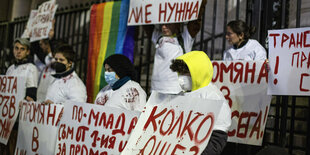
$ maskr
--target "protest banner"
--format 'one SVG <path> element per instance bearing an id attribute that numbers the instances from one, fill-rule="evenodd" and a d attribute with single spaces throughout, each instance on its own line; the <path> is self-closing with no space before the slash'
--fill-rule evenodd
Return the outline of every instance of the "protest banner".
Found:
<path id="1" fill-rule="evenodd" d="M 268 30 L 270 71 L 269 74 L 270 79 L 268 85 L 268 94 L 277 95 L 297 95 L 310 96 L 310 38 L 310 27 L 303 28 L 286 29 L 276 30 Z"/>
<path id="2" fill-rule="evenodd" d="M 56 152 L 57 155 L 76 154 L 95 154 L 99 155 L 104 154 L 120 154 L 124 148 L 127 143 L 129 136 L 135 127 L 139 117 L 140 113 L 135 111 L 129 111 L 122 109 L 111 107 L 99 105 L 90 104 L 86 103 L 64 103 L 64 112 L 62 120 L 61 119 L 57 137 Z"/>
<path id="3" fill-rule="evenodd" d="M 179 95 L 168 95 L 160 94 L 154 91 L 153 91 L 142 114 L 141 114 L 135 129 L 130 137 L 127 145 L 122 153 L 123 155 L 132 154 L 201 154 L 207 145 L 211 135 L 213 127 L 221 107 L 223 106 L 224 100 L 211 100 L 187 97 Z"/>
<path id="4" fill-rule="evenodd" d="M 22 38 L 29 38 L 31 37 L 32 29 L 31 29 L 33 24 L 34 18 L 37 16 L 38 10 L 31 10 L 27 24 L 25 29 L 21 37 Z"/>
<path id="5" fill-rule="evenodd" d="M 39 6 L 38 10 L 37 11 L 36 16 L 32 19 L 30 28 L 29 28 L 27 24 L 27 28 L 31 30 L 30 42 L 36 41 L 41 39 L 45 39 L 48 38 L 48 34 L 52 28 L 53 23 L 52 22 L 57 9 L 58 5 L 56 5 L 56 1 L 55 0 L 51 0 L 46 2 L 45 2 Z"/>
<path id="6" fill-rule="evenodd" d="M 54 155 L 55 153 L 55 148 L 57 133 L 57 125 L 61 118 L 63 111 L 63 105 L 57 104 L 52 104 L 46 105 L 33 102 L 23 102 L 21 108 L 19 118 L 19 126 L 17 142 L 15 150 L 15 155 L 37 154 Z"/>
<path id="7" fill-rule="evenodd" d="M 25 96 L 25 79 L 22 77 L 10 76 L 0 75 L 0 114 L 1 112 L 0 119 L 0 143 L 2 143 L 6 145 L 7 143 L 13 127 L 16 121 L 18 115 L 19 109 L 19 102 L 22 101 Z"/>
<path id="8" fill-rule="evenodd" d="M 128 25 L 137 25 L 152 24 L 169 23 L 184 22 L 194 20 L 198 18 L 199 11 L 202 0 L 172 0 L 168 1 L 164 0 L 150 0 L 146 1 L 142 0 L 131 0 L 130 3 L 128 21 Z"/>
<path id="9" fill-rule="evenodd" d="M 232 113 L 231 115 L 232 119 L 232 123 L 230 128 L 228 132 L 228 141 L 231 142 L 254 145 L 261 145 L 263 137 L 268 114 L 270 106 L 271 96 L 267 95 L 267 90 L 268 74 L 267 70 L 263 61 L 214 61 L 212 62 L 214 69 L 213 77 L 212 81 L 222 92 L 228 103 L 231 108 Z"/>

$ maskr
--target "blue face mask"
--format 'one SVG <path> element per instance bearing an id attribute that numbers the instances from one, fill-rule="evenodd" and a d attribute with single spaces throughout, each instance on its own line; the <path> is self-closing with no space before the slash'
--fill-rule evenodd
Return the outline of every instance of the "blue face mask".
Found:
<path id="1" fill-rule="evenodd" d="M 118 79 L 116 77 L 116 73 L 114 72 L 105 72 L 104 77 L 105 75 L 105 80 L 111 87 Z"/>

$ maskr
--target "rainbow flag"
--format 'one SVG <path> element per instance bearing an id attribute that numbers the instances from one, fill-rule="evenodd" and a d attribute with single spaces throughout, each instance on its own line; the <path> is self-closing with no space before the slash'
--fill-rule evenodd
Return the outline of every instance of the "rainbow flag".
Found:
<path id="1" fill-rule="evenodd" d="M 88 62 L 86 87 L 87 87 L 88 102 L 92 104 L 97 94 L 106 84 L 104 77 L 104 72 L 105 72 L 103 64 L 104 60 L 109 56 L 113 54 L 123 54 L 127 56 L 133 62 L 133 55 L 134 41 L 133 37 L 135 32 L 134 31 L 135 27 L 127 27 L 127 23 L 129 4 L 129 0 L 123 0 L 121 1 L 114 1 L 97 4 L 93 5 L 91 9 L 90 22 L 89 44 L 88 55 Z"/>

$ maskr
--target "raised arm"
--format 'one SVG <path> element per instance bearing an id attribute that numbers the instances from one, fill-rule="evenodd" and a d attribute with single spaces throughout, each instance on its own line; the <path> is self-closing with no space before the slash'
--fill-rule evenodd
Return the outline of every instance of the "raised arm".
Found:
<path id="1" fill-rule="evenodd" d="M 205 6 L 207 2 L 207 0 L 202 0 L 201 6 L 199 12 L 197 20 L 191 21 L 187 24 L 187 27 L 190 34 L 192 38 L 194 38 L 200 30 L 201 29 L 201 25 L 202 15 L 203 15 L 205 10 Z"/>

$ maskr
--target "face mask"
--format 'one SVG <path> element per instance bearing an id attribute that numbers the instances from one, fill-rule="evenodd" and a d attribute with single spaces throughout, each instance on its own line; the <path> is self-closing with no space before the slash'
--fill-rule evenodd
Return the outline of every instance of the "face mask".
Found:
<path id="1" fill-rule="evenodd" d="M 66 67 L 65 64 L 58 62 L 54 62 L 51 66 L 56 72 L 57 73 L 61 73 L 66 71 Z"/>
<path id="2" fill-rule="evenodd" d="M 192 80 L 190 76 L 183 75 L 179 75 L 178 78 L 179 83 L 181 87 L 184 91 L 191 91 L 192 87 Z"/>
<path id="3" fill-rule="evenodd" d="M 116 77 L 116 73 L 114 72 L 105 72 L 104 77 L 105 75 L 105 80 L 111 87 L 118 79 Z"/>

